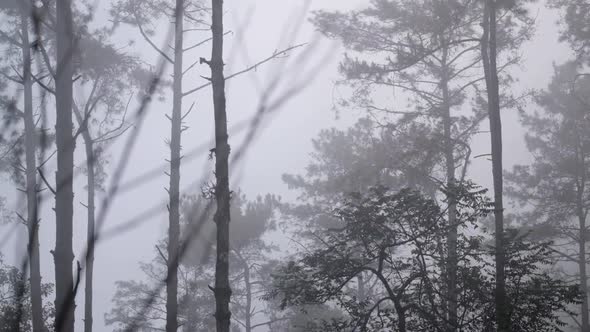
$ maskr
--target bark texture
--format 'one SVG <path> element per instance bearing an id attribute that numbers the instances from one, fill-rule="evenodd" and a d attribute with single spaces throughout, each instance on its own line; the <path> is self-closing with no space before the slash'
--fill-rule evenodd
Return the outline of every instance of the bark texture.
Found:
<path id="1" fill-rule="evenodd" d="M 457 253 L 457 240 L 458 236 L 457 221 L 457 203 L 453 193 L 456 180 L 455 173 L 455 161 L 454 152 L 455 144 L 452 135 L 452 130 L 453 120 L 451 114 L 451 108 L 449 87 L 448 53 L 449 49 L 441 35 L 441 40 L 443 40 L 441 66 L 442 115 L 444 142 L 444 152 L 447 184 L 448 216 L 448 221 L 447 244 L 448 254 L 446 270 L 447 270 L 447 299 L 448 303 L 447 307 L 448 331 L 456 331 L 458 326 L 457 313 L 458 302 L 457 281 L 457 266 L 458 262 Z"/>
<path id="2" fill-rule="evenodd" d="M 581 314 L 581 332 L 590 332 L 589 313 L 588 288 L 588 281 L 586 263 L 586 230 L 585 232 L 586 226 L 585 217 L 582 211 L 581 215 L 579 212 L 579 225 L 580 229 L 579 242 L 579 249 L 578 260 L 580 279 L 580 292 L 582 293 Z"/>
<path id="3" fill-rule="evenodd" d="M 229 307 L 231 292 L 229 281 L 229 239 L 230 207 L 229 172 L 229 159 L 230 147 L 228 143 L 225 84 L 223 56 L 223 0 L 212 0 L 212 56 L 209 64 L 211 68 L 215 125 L 215 139 L 216 143 L 215 150 L 216 161 L 215 170 L 216 181 L 215 194 L 217 208 L 214 219 L 217 227 L 215 284 L 214 291 L 216 302 L 216 310 L 215 315 L 217 332 L 230 332 L 231 313 Z"/>
<path id="4" fill-rule="evenodd" d="M 178 262 L 179 234 L 179 222 L 180 218 L 179 205 L 180 188 L 181 138 L 181 130 L 182 117 L 181 113 L 182 103 L 182 68 L 183 46 L 183 32 L 184 0 L 176 0 L 175 19 L 175 46 L 173 88 L 173 107 L 171 121 L 171 133 L 170 148 L 171 152 L 170 163 L 169 206 L 168 256 L 167 294 L 166 307 L 166 332 L 176 332 L 178 328 Z"/>
<path id="5" fill-rule="evenodd" d="M 74 315 L 75 301 L 73 291 L 73 280 L 72 267 L 74 255 L 72 249 L 73 190 L 72 185 L 74 145 L 72 115 L 72 83 L 73 65 L 72 56 L 74 49 L 73 26 L 71 0 L 58 0 L 56 4 L 57 42 L 56 92 L 56 137 L 57 153 L 56 192 L 56 245 L 54 253 L 56 281 L 55 286 L 56 297 L 55 302 L 56 315 L 55 328 L 57 332 L 74 332 Z"/>
<path id="6" fill-rule="evenodd" d="M 88 188 L 87 207 L 87 235 L 88 251 L 86 259 L 85 284 L 85 297 L 84 320 L 84 332 L 92 332 L 93 320 L 93 278 L 94 256 L 95 221 L 95 195 L 96 191 L 95 176 L 95 168 L 94 164 L 95 158 L 93 143 L 93 141 L 87 130 L 83 134 L 84 138 L 87 163 L 87 184 Z"/>
<path id="7" fill-rule="evenodd" d="M 21 11 L 21 25 L 23 69 L 24 109 L 25 141 L 26 177 L 27 215 L 28 236 L 29 234 L 28 245 L 29 266 L 30 274 L 30 292 L 32 316 L 32 328 L 33 332 L 42 332 L 45 328 L 43 318 L 40 263 L 38 227 L 39 227 L 38 211 L 36 151 L 37 147 L 36 138 L 36 127 L 34 122 L 31 68 L 31 52 L 29 32 L 29 13 L 24 10 L 27 6 Z"/>
<path id="8" fill-rule="evenodd" d="M 585 148 L 580 137 L 581 130 L 584 130 L 576 125 L 576 161 L 577 165 L 576 188 L 576 212 L 579 224 L 579 236 L 578 243 L 579 247 L 578 258 L 578 263 L 580 279 L 580 292 L 582 293 L 581 312 L 581 332 L 590 332 L 589 312 L 588 289 L 588 282 L 586 256 L 587 228 L 586 224 L 587 210 L 585 209 L 583 200 L 585 196 L 586 182 L 586 177 Z"/>
<path id="9" fill-rule="evenodd" d="M 502 133 L 499 97 L 499 85 L 497 63 L 496 30 L 496 0 L 487 0 L 484 9 L 484 35 L 482 39 L 482 56 L 485 73 L 488 98 L 488 109 L 490 125 L 491 139 L 492 165 L 494 196 L 495 238 L 495 265 L 496 269 L 495 302 L 497 331 L 502 332 L 510 331 L 510 320 L 507 308 L 505 281 L 505 252 L 503 240 L 504 233 L 503 198 Z"/>

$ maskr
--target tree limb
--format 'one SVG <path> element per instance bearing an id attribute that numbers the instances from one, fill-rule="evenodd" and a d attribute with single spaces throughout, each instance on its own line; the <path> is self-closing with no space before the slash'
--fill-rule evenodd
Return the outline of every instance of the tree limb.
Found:
<path id="1" fill-rule="evenodd" d="M 56 195 L 56 192 L 51 185 L 50 185 L 45 176 L 43 173 L 42 169 L 38 168 L 38 171 L 43 181 L 51 192 L 55 195 Z"/>
<path id="2" fill-rule="evenodd" d="M 292 46 L 278 52 L 275 52 L 270 56 L 262 60 L 255 64 L 240 71 L 232 74 L 225 77 L 225 81 L 226 80 L 233 78 L 237 76 L 253 70 L 257 68 L 258 66 L 270 61 L 282 55 L 286 55 L 286 53 L 290 51 L 303 46 L 308 43 L 303 43 L 293 46 Z M 184 97 L 211 85 L 211 81 L 200 86 L 188 91 L 183 93 L 182 96 Z"/>
<path id="3" fill-rule="evenodd" d="M 174 62 L 171 58 L 156 45 L 153 42 L 145 32 L 137 17 L 134 12 L 135 19 L 136 17 L 136 22 L 139 29 L 140 33 L 143 37 L 153 49 L 154 49 L 165 59 L 170 63 L 173 64 Z"/>

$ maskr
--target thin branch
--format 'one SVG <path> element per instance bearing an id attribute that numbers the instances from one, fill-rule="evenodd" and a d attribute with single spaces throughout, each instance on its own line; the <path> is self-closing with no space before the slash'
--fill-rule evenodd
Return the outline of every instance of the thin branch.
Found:
<path id="1" fill-rule="evenodd" d="M 237 76 L 253 70 L 259 66 L 272 60 L 282 55 L 287 55 L 286 53 L 292 50 L 306 45 L 308 43 L 303 43 L 285 49 L 279 52 L 275 52 L 270 56 L 264 59 L 253 65 L 233 74 L 229 75 L 225 78 L 226 81 Z M 193 93 L 207 87 L 211 85 L 211 81 L 198 87 L 183 93 L 182 95 L 183 97 Z"/>
<path id="2" fill-rule="evenodd" d="M 18 144 L 20 140 L 24 135 L 25 134 L 23 134 L 19 136 L 4 153 L 0 156 L 0 160 L 2 160 L 10 153 L 15 149 Z"/>
<path id="3" fill-rule="evenodd" d="M 52 67 L 49 56 L 42 42 L 39 41 L 37 44 L 39 47 L 40 53 L 41 53 L 45 63 L 45 65 L 52 76 L 52 77 L 56 77 L 56 73 L 54 69 Z"/>
<path id="4" fill-rule="evenodd" d="M 48 85 L 44 84 L 40 79 L 35 76 L 36 75 L 31 74 L 31 76 L 36 83 L 40 85 L 43 89 L 52 94 L 55 95 L 55 90 L 51 89 Z"/>
<path id="5" fill-rule="evenodd" d="M 291 316 L 287 317 L 284 317 L 271 320 L 262 323 L 256 324 L 251 326 L 251 330 L 252 329 L 262 326 L 267 325 L 270 327 L 271 324 L 281 321 L 288 320 L 294 318 Z"/>
<path id="6" fill-rule="evenodd" d="M 2 71 L 0 71 L 0 75 L 1 75 L 7 79 L 18 84 L 23 84 L 23 80 L 21 80 L 17 78 L 13 77 Z"/>
<path id="7" fill-rule="evenodd" d="M 195 102 L 193 102 L 190 107 L 188 111 L 181 117 L 181 121 L 185 119 L 191 112 L 192 111 L 195 104 Z"/>
<path id="8" fill-rule="evenodd" d="M 36 168 L 40 169 L 57 153 L 57 149 L 53 151 L 45 160 L 41 162 L 39 166 Z"/>
<path id="9" fill-rule="evenodd" d="M 11 37 L 7 34 L 1 30 L 0 31 L 0 36 L 6 39 L 12 43 L 13 44 L 17 46 L 22 47 L 23 45 L 23 43 Z"/>
<path id="10" fill-rule="evenodd" d="M 156 45 L 153 42 L 145 32 L 136 15 L 134 14 L 136 19 L 137 25 L 139 29 L 140 33 L 152 48 L 157 51 L 160 55 L 170 63 L 173 64 L 174 62 L 171 58 Z"/>
<path id="11" fill-rule="evenodd" d="M 95 143 L 103 142 L 109 140 L 113 139 L 120 136 L 133 126 L 132 124 L 128 126 L 122 130 L 121 129 L 125 123 L 125 119 L 128 111 L 129 105 L 131 101 L 133 94 L 131 94 L 126 105 L 121 121 L 118 127 L 111 129 L 95 139 L 94 140 Z M 108 137 L 110 135 L 114 133 L 116 133 L 115 135 Z"/>
<path id="12" fill-rule="evenodd" d="M 115 139 L 121 136 L 125 133 L 130 129 L 133 128 L 133 125 L 130 125 L 125 128 L 117 133 L 112 135 L 112 136 L 105 137 L 103 134 L 100 139 L 96 139 L 95 138 L 94 143 L 100 143 Z"/>
<path id="13" fill-rule="evenodd" d="M 556 253 L 562 257 L 567 259 L 573 262 L 577 262 L 580 261 L 576 258 L 566 253 L 560 251 L 554 248 L 550 247 L 549 248 L 550 250 Z"/>
<path id="14" fill-rule="evenodd" d="M 156 246 L 155 246 L 159 254 L 166 264 L 168 264 L 168 260 L 165 256 L 157 244 Z"/>
<path id="15" fill-rule="evenodd" d="M 200 46 L 212 40 L 213 38 L 211 37 L 204 40 L 193 45 L 182 50 L 184 52 L 185 52 Z M 229 31 L 228 31 L 223 34 L 224 36 L 228 34 L 233 33 L 231 30 Z"/>
<path id="16" fill-rule="evenodd" d="M 51 192 L 55 195 L 56 195 L 56 192 L 51 185 L 50 185 L 45 176 L 43 173 L 42 169 L 39 168 L 38 171 L 43 181 Z"/>

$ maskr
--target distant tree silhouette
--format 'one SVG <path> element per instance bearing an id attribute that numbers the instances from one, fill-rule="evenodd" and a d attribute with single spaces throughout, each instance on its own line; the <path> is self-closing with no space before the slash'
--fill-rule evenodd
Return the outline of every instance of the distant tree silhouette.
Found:
<path id="1" fill-rule="evenodd" d="M 344 199 L 333 211 L 334 220 L 332 227 L 314 233 L 320 243 L 285 264 L 273 274 L 273 289 L 266 297 L 277 299 L 283 308 L 302 306 L 313 304 L 339 308 L 345 315 L 332 319 L 326 318 L 321 325 L 308 331 L 371 331 L 380 330 L 413 331 L 422 330 L 445 331 L 444 316 L 433 302 L 437 275 L 432 272 L 438 268 L 436 258 L 440 253 L 438 247 L 446 238 L 445 211 L 432 200 L 412 190 L 391 191 L 384 187 L 373 187 L 365 194 L 355 193 Z M 560 313 L 579 299 L 578 287 L 552 277 L 544 271 L 544 267 L 551 265 L 549 244 L 526 241 L 526 236 L 516 231 L 507 232 L 506 244 L 508 301 L 506 308 L 510 318 L 510 325 L 513 331 L 560 331 L 563 324 Z M 496 331 L 496 313 L 493 299 L 495 290 L 494 253 L 486 249 L 485 240 L 482 236 L 460 236 L 458 243 L 459 252 L 467 252 L 465 264 L 460 266 L 459 273 L 463 282 L 460 299 L 472 305 L 463 307 L 459 329 L 478 331 Z M 457 188 L 458 218 L 463 223 L 474 224 L 487 215 L 491 205 L 485 197 L 485 192 L 467 184 L 463 189 Z M 358 276 L 365 272 L 372 280 L 371 296 L 359 300 L 355 291 Z"/>
<path id="2" fill-rule="evenodd" d="M 110 11 L 116 23 L 127 23 L 137 27 L 140 33 L 145 40 L 160 56 L 173 65 L 172 100 L 172 114 L 168 117 L 171 122 L 171 136 L 168 142 L 170 147 L 170 170 L 168 174 L 170 178 L 168 191 L 169 197 L 168 209 L 169 213 L 169 240 L 167 245 L 168 257 L 178 257 L 179 238 L 180 198 L 181 133 L 188 128 L 183 125 L 183 121 L 194 105 L 184 115 L 182 110 L 183 90 L 183 76 L 198 63 L 196 61 L 186 68 L 182 65 L 186 53 L 207 41 L 201 41 L 189 47 L 185 47 L 185 34 L 198 30 L 203 28 L 206 11 L 201 0 L 177 0 L 172 7 L 167 1 L 157 0 L 144 1 L 138 0 L 131 1 L 117 1 Z M 166 332 L 176 332 L 178 328 L 177 316 L 178 308 L 177 296 L 178 282 L 178 266 L 170 265 L 167 279 L 167 321 Z M 172 55 L 157 46 L 152 40 L 154 33 L 152 27 L 161 17 L 174 23 L 174 47 L 172 47 Z M 169 264 L 175 264 L 176 260 L 170 259 Z"/>
<path id="3" fill-rule="evenodd" d="M 520 215 L 540 238 L 553 238 L 556 242 L 554 251 L 562 260 L 577 263 L 579 274 L 575 278 L 581 285 L 580 290 L 582 298 L 580 314 L 581 318 L 580 325 L 581 331 L 589 331 L 589 320 L 587 266 L 587 216 L 590 209 L 590 194 L 588 189 L 590 178 L 590 166 L 587 161 L 590 156 L 590 119 L 587 114 L 588 106 L 587 96 L 590 91 L 590 80 L 586 77 L 577 78 L 579 71 L 575 62 L 569 62 L 555 68 L 554 76 L 547 90 L 542 92 L 535 98 L 540 109 L 530 114 L 522 113 L 522 122 L 527 131 L 525 138 L 529 151 L 534 155 L 531 165 L 518 165 L 507 176 L 508 184 L 507 193 L 521 203 L 523 211 Z M 575 249 L 565 244 L 573 241 Z"/>

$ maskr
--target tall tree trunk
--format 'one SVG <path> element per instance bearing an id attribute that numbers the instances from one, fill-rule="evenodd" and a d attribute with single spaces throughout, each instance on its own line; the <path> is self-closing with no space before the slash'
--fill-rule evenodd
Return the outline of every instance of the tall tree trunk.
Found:
<path id="1" fill-rule="evenodd" d="M 215 193 L 217 208 L 214 219 L 217 227 L 215 287 L 214 292 L 216 303 L 216 310 L 215 315 L 217 332 L 230 332 L 231 313 L 229 307 L 231 292 L 229 281 L 229 235 L 230 213 L 229 166 L 229 159 L 230 147 L 228 143 L 225 85 L 223 55 L 223 0 L 212 0 L 212 56 L 209 64 L 211 68 L 215 125 L 215 138 L 216 144 L 215 149 L 216 163 L 215 168 L 216 184 Z"/>
<path id="2" fill-rule="evenodd" d="M 586 226 L 585 217 L 582 208 L 578 208 L 578 215 L 580 231 L 579 236 L 579 250 L 578 259 L 580 279 L 580 292 L 582 293 L 581 314 L 581 332 L 590 332 L 589 313 L 588 288 L 588 282 L 586 262 Z"/>
<path id="3" fill-rule="evenodd" d="M 87 163 L 87 187 L 88 192 L 87 199 L 87 243 L 89 248 L 86 259 L 85 284 L 84 332 L 92 332 L 93 320 L 93 278 L 94 256 L 95 219 L 95 194 L 96 190 L 95 183 L 95 157 L 93 140 L 87 128 L 85 128 L 83 134 Z"/>
<path id="4" fill-rule="evenodd" d="M 171 134 L 170 147 L 171 151 L 170 166 L 169 201 L 169 219 L 168 242 L 168 266 L 166 312 L 166 332 L 176 332 L 178 328 L 178 304 L 177 300 L 178 288 L 178 262 L 179 234 L 179 225 L 180 167 L 181 159 L 180 155 L 181 149 L 182 76 L 183 36 L 184 0 L 176 0 L 175 19 L 175 47 L 173 87 L 173 107 L 171 121 Z"/>
<path id="5" fill-rule="evenodd" d="M 30 277 L 30 292 L 32 311 L 32 324 L 33 332 L 42 332 L 45 328 L 43 317 L 41 286 L 38 226 L 38 204 L 36 175 L 37 171 L 36 162 L 36 127 L 34 121 L 32 99 L 31 56 L 31 51 L 29 35 L 29 13 L 24 10 L 21 13 L 21 23 L 23 70 L 24 106 L 25 142 L 26 174 L 27 216 L 28 231 L 29 233 L 28 248 Z"/>
<path id="6" fill-rule="evenodd" d="M 585 130 L 576 125 L 576 162 L 577 166 L 576 187 L 577 192 L 576 203 L 576 213 L 578 217 L 579 225 L 579 237 L 578 241 L 579 247 L 578 260 L 580 279 L 580 291 L 582 295 L 581 310 L 581 332 L 590 332 L 589 312 L 588 289 L 587 264 L 586 261 L 586 248 L 587 236 L 586 217 L 587 213 L 585 210 L 583 201 L 585 196 L 586 176 L 585 148 L 579 134 Z"/>
<path id="7" fill-rule="evenodd" d="M 357 290 L 357 294 L 359 301 L 364 301 L 366 298 L 365 286 L 365 282 L 362 271 L 357 277 L 357 281 L 358 285 Z"/>
<path id="8" fill-rule="evenodd" d="M 447 307 L 448 331 L 456 331 L 458 326 L 457 315 L 457 239 L 458 235 L 457 220 L 457 205 L 454 190 L 456 180 L 455 173 L 454 142 L 452 136 L 452 124 L 450 96 L 448 83 L 449 77 L 447 61 L 448 57 L 448 47 L 443 44 L 441 85 L 443 101 L 442 103 L 444 135 L 444 149 L 447 184 L 448 218 L 448 229 L 447 236 L 448 256 L 446 269 L 447 271 L 447 297 L 448 305 Z"/>
<path id="9" fill-rule="evenodd" d="M 94 141 L 90 133 L 85 120 L 77 106 L 73 103 L 73 111 L 81 130 L 85 145 L 85 149 L 87 170 L 87 188 L 88 192 L 87 199 L 87 243 L 88 249 L 86 257 L 85 286 L 84 330 L 86 332 L 91 332 L 93 324 L 93 274 L 95 241 L 95 205 L 96 183 L 96 169 L 95 167 L 96 157 L 94 149 Z"/>
<path id="10" fill-rule="evenodd" d="M 490 123 L 493 179 L 494 189 L 495 244 L 495 258 L 496 276 L 495 303 L 497 331 L 502 332 L 510 331 L 510 319 L 507 306 L 505 284 L 505 250 L 503 240 L 504 235 L 503 200 L 502 131 L 499 98 L 499 84 L 497 68 L 496 27 L 496 0 L 486 0 L 484 14 L 484 36 L 482 40 L 482 57 L 484 65 L 488 98 L 488 110 Z"/>
<path id="11" fill-rule="evenodd" d="M 73 189 L 73 162 L 74 148 L 72 114 L 72 81 L 73 67 L 72 54 L 74 54 L 72 9 L 70 0 L 60 0 L 56 1 L 57 45 L 56 90 L 56 142 L 57 148 L 56 197 L 56 245 L 54 253 L 55 267 L 55 288 L 56 292 L 55 305 L 56 313 L 55 328 L 57 332 L 74 332 L 74 315 L 75 301 L 73 291 L 73 280 L 72 267 L 74 255 L 72 249 Z"/>
<path id="12" fill-rule="evenodd" d="M 405 310 L 398 299 L 392 299 L 398 317 L 397 326 L 399 332 L 405 332 L 407 331 L 406 320 L 406 314 Z"/>
<path id="13" fill-rule="evenodd" d="M 252 332 L 252 319 L 251 315 L 252 311 L 252 286 L 250 280 L 250 267 L 248 264 L 248 262 L 243 259 L 241 259 L 243 263 L 244 269 L 244 282 L 246 290 L 246 305 L 245 312 L 246 310 L 245 323 L 245 332 Z"/>
<path id="14" fill-rule="evenodd" d="M 187 288 L 186 295 L 188 299 L 188 303 L 186 308 L 187 310 L 187 316 L 183 331 L 185 332 L 189 332 L 198 331 L 199 319 L 197 312 L 199 305 L 197 302 L 197 296 L 192 288 Z M 192 272 L 192 281 L 197 281 L 200 274 L 200 272 L 195 269 Z"/>

